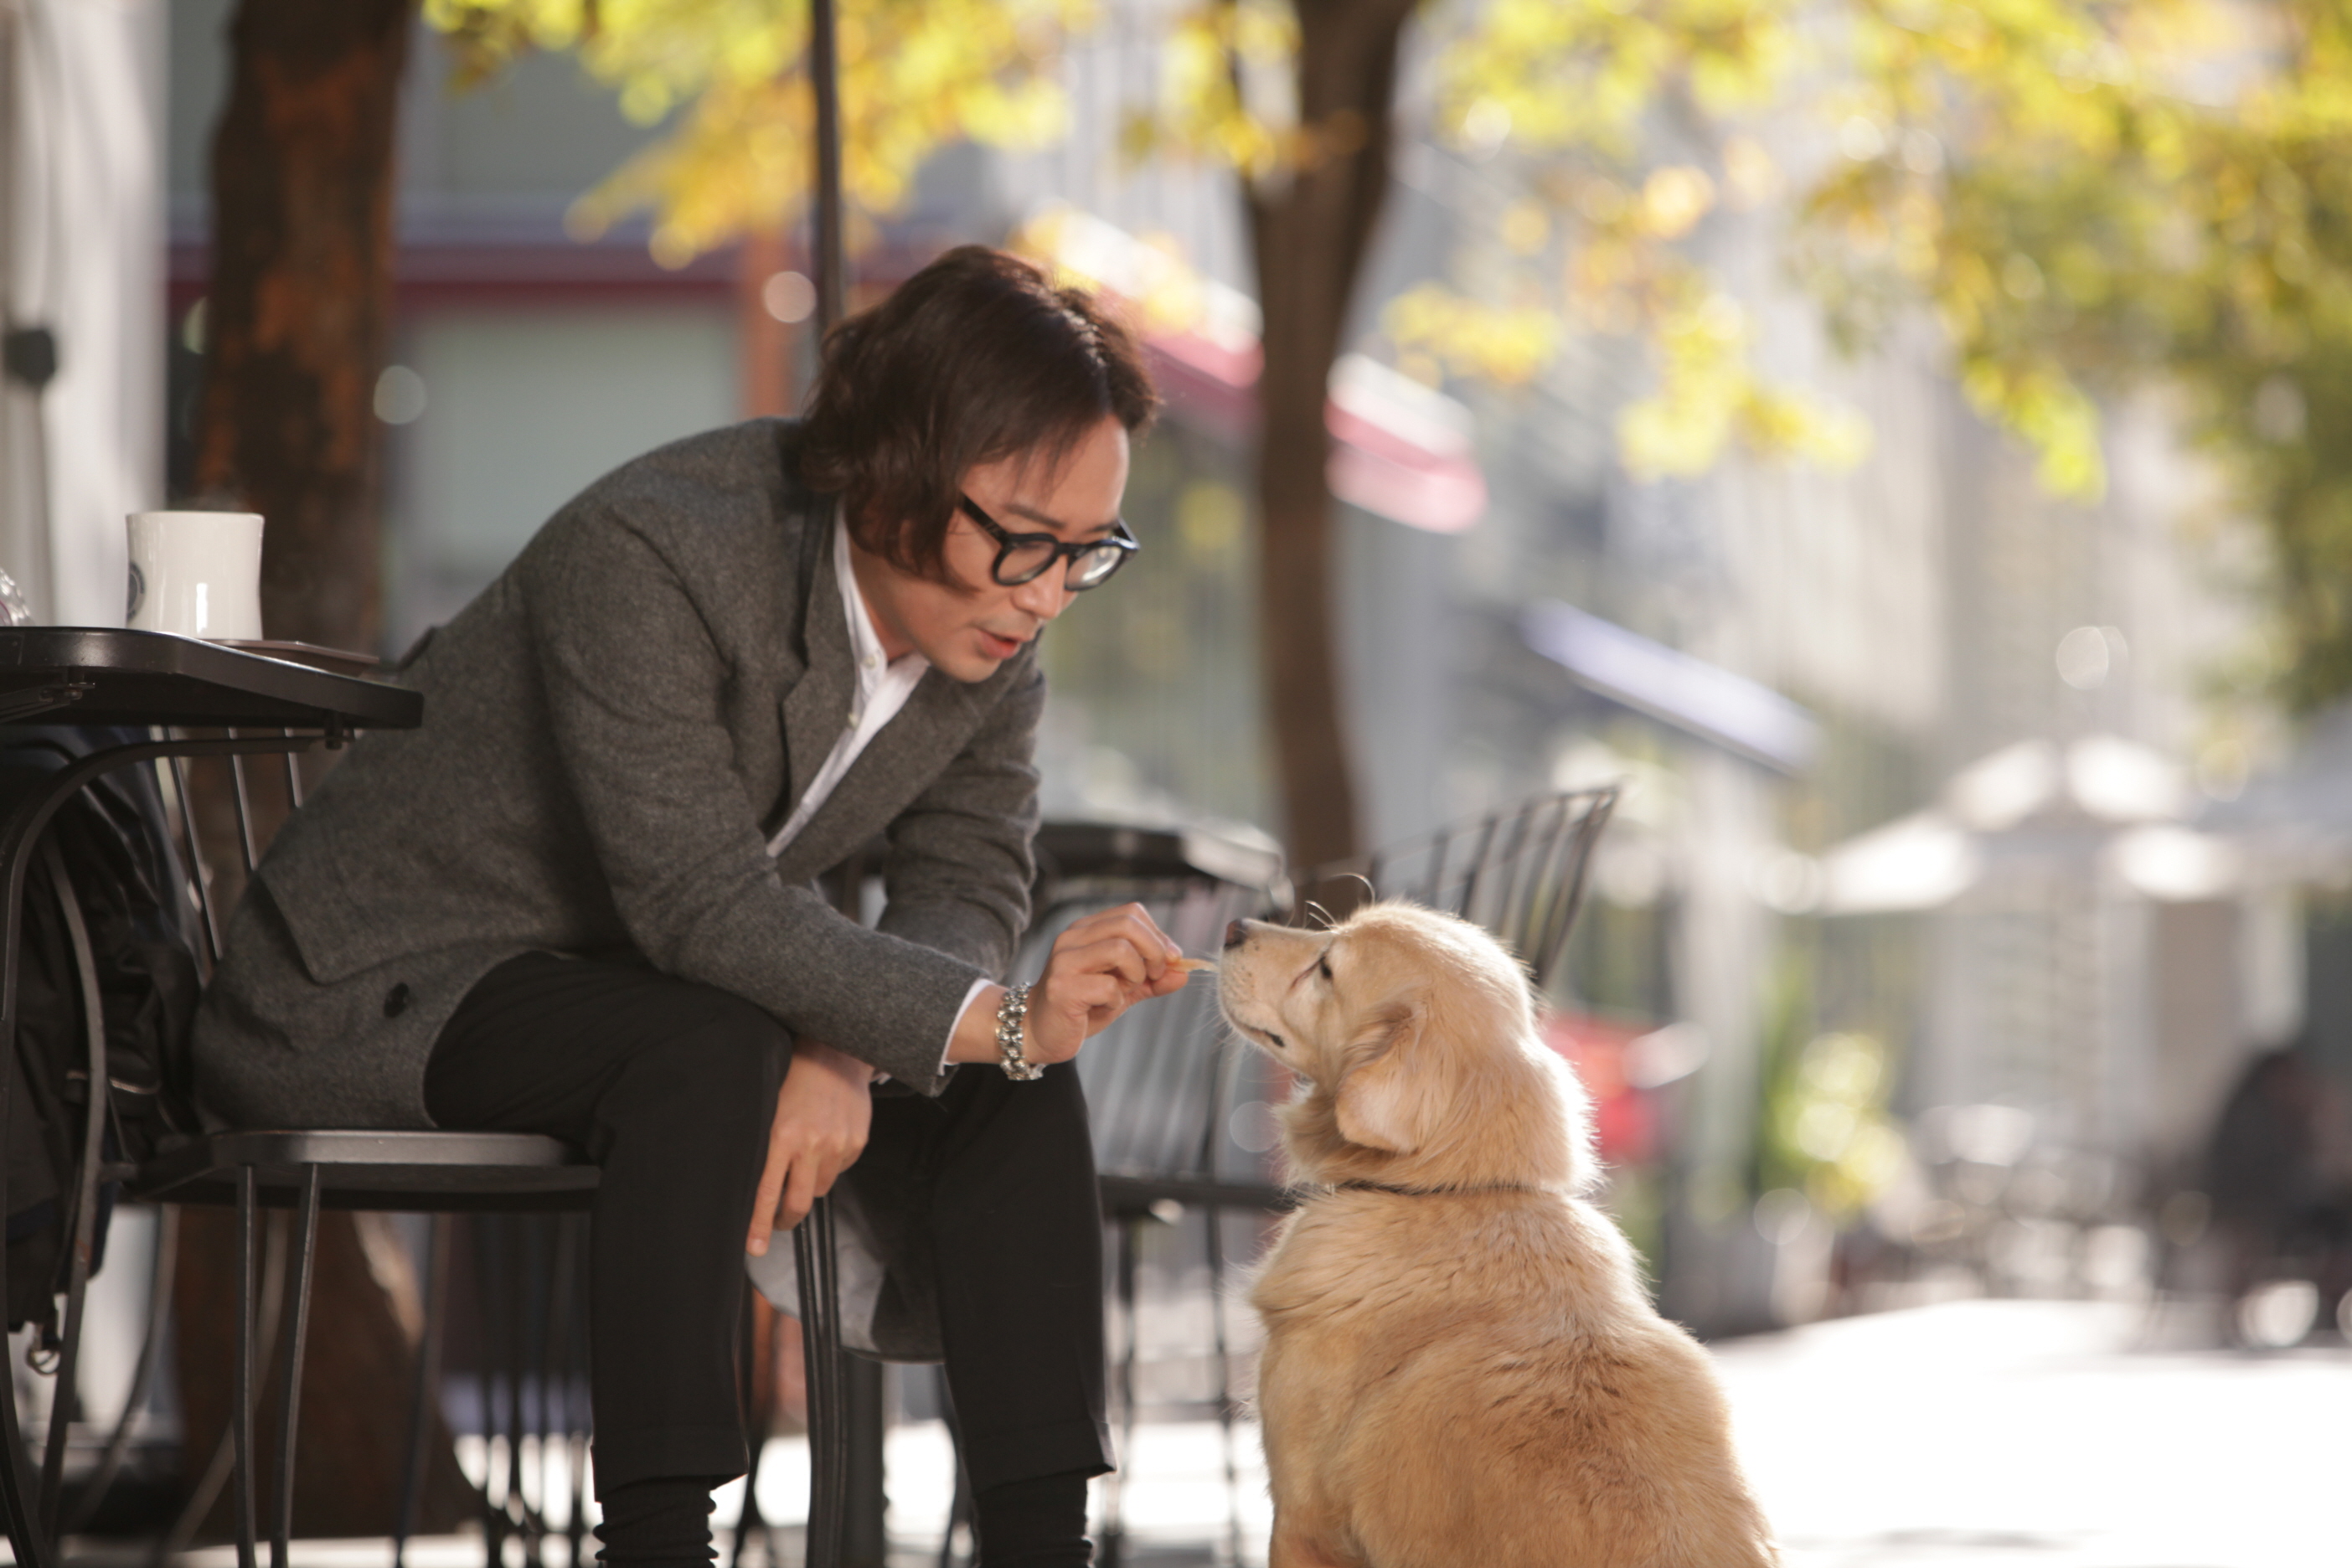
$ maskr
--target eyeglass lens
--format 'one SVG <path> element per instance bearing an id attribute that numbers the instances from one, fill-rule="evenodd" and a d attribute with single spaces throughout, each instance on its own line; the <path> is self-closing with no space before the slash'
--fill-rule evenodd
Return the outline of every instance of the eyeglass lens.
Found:
<path id="1" fill-rule="evenodd" d="M 1005 551 L 997 564 L 995 575 L 1001 584 L 1013 586 L 1034 579 L 1049 568 L 1059 552 L 1050 543 L 1017 544 Z M 1080 590 L 1097 585 L 1114 573 L 1121 563 L 1125 552 L 1108 542 L 1069 557 L 1065 582 L 1070 589 Z"/>

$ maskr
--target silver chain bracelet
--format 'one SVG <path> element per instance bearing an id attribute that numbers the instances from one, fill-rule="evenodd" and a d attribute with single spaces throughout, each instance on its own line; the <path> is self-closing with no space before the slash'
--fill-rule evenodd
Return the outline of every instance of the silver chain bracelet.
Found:
<path id="1" fill-rule="evenodd" d="M 995 1041 L 1001 1055 L 1000 1066 L 1007 1078 L 1019 1081 L 1033 1081 L 1044 1076 L 1044 1066 L 1027 1061 L 1024 1056 L 1024 1023 L 1030 987 L 1023 984 L 1008 986 L 997 1010 Z"/>

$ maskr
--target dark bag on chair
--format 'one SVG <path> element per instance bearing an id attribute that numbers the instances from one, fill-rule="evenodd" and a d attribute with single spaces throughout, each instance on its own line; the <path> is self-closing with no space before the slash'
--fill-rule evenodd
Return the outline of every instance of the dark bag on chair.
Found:
<path id="1" fill-rule="evenodd" d="M 173 843 L 152 770 L 131 764 L 98 778 L 61 806 L 44 833 L 58 850 L 89 938 L 103 1017 L 110 1100 L 102 1158 L 140 1162 L 196 1127 L 189 1089 L 188 1032 L 201 988 L 187 881 Z M 57 1329 L 57 1297 L 65 1288 L 68 1233 L 90 1087 L 80 979 L 47 854 L 33 860 L 25 889 L 17 996 L 18 1019 L 7 1115 L 7 1323 L 12 1331 L 32 1322 L 50 1340 Z M 99 749 L 147 739 L 145 731 L 46 726 L 0 727 L 0 822 L 73 762 Z M 114 1184 L 100 1187 L 91 1269 L 100 1263 Z"/>

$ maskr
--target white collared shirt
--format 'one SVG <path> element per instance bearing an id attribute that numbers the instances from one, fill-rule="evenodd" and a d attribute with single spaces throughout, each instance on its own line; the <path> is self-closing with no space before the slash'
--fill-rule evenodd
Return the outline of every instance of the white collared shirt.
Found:
<path id="1" fill-rule="evenodd" d="M 779 856 L 806 826 L 874 738 L 899 713 L 931 665 L 922 654 L 913 650 L 895 659 L 887 658 L 871 615 L 856 580 L 846 521 L 835 519 L 833 555 L 837 587 L 849 633 L 857 690 L 845 726 L 790 816 L 767 844 L 770 857 Z M 958 1021 L 991 982 L 974 981 L 958 1012 Z M 942 1071 L 954 1033 L 952 1025 L 949 1043 L 941 1047 Z"/>
<path id="2" fill-rule="evenodd" d="M 768 842 L 769 854 L 776 857 L 794 839 L 837 786 L 857 757 L 902 709 L 930 666 L 922 653 L 911 651 L 896 659 L 887 659 L 877 630 L 855 577 L 845 521 L 835 520 L 833 561 L 849 636 L 857 690 L 844 730 L 787 821 Z"/>

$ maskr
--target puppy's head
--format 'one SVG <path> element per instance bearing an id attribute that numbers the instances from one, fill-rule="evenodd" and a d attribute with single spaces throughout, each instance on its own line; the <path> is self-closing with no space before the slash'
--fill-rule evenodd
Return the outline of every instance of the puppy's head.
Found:
<path id="1" fill-rule="evenodd" d="M 1426 1186 L 1517 1184 L 1575 1190 L 1591 1171 L 1586 1100 L 1565 1063 L 1538 1040 L 1525 972 L 1492 936 L 1467 921 L 1402 901 L 1368 905 L 1338 927 L 1312 931 L 1244 921 L 1233 926 L 1218 973 L 1221 1006 L 1233 1027 L 1306 1080 L 1284 1116 L 1284 1148 L 1296 1176 L 1316 1184 L 1360 1180 Z"/>

